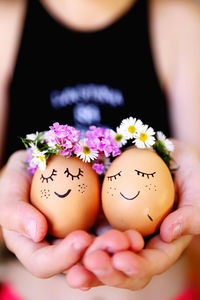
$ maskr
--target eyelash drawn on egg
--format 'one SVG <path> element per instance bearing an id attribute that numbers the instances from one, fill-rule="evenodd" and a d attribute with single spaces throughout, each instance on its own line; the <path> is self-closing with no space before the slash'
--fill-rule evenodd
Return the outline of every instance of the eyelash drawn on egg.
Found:
<path id="1" fill-rule="evenodd" d="M 53 170 L 50 176 L 48 177 L 44 177 L 43 173 L 40 178 L 42 180 L 42 184 L 45 180 L 47 184 L 49 180 L 53 181 L 53 176 L 56 176 L 57 174 L 57 170 L 53 169 Z"/>
<path id="2" fill-rule="evenodd" d="M 138 173 L 136 174 L 140 176 L 141 174 L 142 177 L 147 176 L 148 180 L 150 177 L 155 177 L 153 176 L 157 173 L 155 172 L 151 173 L 147 173 L 140 171 L 136 169 L 133 171 L 136 171 Z"/>
<path id="3" fill-rule="evenodd" d="M 78 174 L 76 175 L 74 175 L 70 173 L 68 168 L 67 168 L 64 173 L 65 175 L 66 173 L 68 178 L 70 175 L 73 181 L 74 179 L 75 178 L 80 179 L 80 176 L 83 176 L 83 172 L 84 173 L 79 167 Z"/>
<path id="4" fill-rule="evenodd" d="M 108 180 L 111 181 L 112 181 L 113 178 L 116 180 L 118 176 L 121 176 L 121 172 L 123 171 L 121 171 L 116 174 L 111 176 L 107 176 Z"/>

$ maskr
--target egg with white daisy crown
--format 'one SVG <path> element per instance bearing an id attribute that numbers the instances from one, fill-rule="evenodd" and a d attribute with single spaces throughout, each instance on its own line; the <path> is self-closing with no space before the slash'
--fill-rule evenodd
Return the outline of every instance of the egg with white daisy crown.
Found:
<path id="1" fill-rule="evenodd" d="M 102 189 L 102 205 L 104 213 L 107 219 L 112 226 L 117 229 L 122 230 L 134 229 L 140 232 L 144 236 L 151 235 L 157 231 L 162 221 L 171 210 L 173 206 L 175 194 L 173 180 L 169 169 L 161 157 L 152 149 L 142 149 L 131 147 L 126 150 L 112 162 L 104 178 Z"/>
<path id="2" fill-rule="evenodd" d="M 95 222 L 99 211 L 100 195 L 100 185 L 97 173 L 92 169 L 92 165 L 79 159 L 78 157 L 71 157 L 67 158 L 61 155 L 51 155 L 47 160 L 46 167 L 43 171 L 38 167 L 33 177 L 31 188 L 30 199 L 31 203 L 44 214 L 47 219 L 49 233 L 54 236 L 60 238 L 64 238 L 69 233 L 75 230 L 89 230 Z"/>

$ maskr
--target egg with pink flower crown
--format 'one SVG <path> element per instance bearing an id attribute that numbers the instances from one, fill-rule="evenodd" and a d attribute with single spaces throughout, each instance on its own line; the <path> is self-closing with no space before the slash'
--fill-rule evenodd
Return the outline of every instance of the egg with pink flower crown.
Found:
<path id="1" fill-rule="evenodd" d="M 97 219 L 100 203 L 100 187 L 99 174 L 103 173 L 105 162 L 110 155 L 116 155 L 120 154 L 119 146 L 110 134 L 110 130 L 93 126 L 81 137 L 79 132 L 73 127 L 66 125 L 61 125 L 58 123 L 54 123 L 50 130 L 45 132 L 28 135 L 23 141 L 28 150 L 29 155 L 28 164 L 29 171 L 33 173 L 30 195 L 30 202 L 46 217 L 48 224 L 48 232 L 52 235 L 59 238 L 63 238 L 69 233 L 75 230 L 84 230 L 88 231 L 93 225 Z"/>
<path id="2" fill-rule="evenodd" d="M 88 231 L 95 222 L 98 214 L 100 201 L 100 188 L 99 179 L 97 173 L 93 170 L 91 165 L 82 161 L 76 157 L 65 158 L 64 156 L 58 155 L 53 155 L 48 158 L 45 170 L 41 171 L 38 167 L 34 175 L 31 186 L 30 199 L 31 203 L 47 217 L 49 233 L 55 237 L 64 238 L 68 233 L 79 229 Z"/>

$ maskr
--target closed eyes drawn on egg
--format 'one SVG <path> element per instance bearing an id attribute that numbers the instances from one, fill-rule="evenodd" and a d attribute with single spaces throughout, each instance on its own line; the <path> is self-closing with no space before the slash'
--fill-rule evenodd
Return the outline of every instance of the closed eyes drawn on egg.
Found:
<path id="1" fill-rule="evenodd" d="M 107 176 L 108 180 L 111 181 L 114 179 L 116 180 L 118 176 L 121 176 L 121 173 L 122 171 L 118 172 L 117 174 L 109 176 Z"/>
<path id="2" fill-rule="evenodd" d="M 67 168 L 64 173 L 65 175 L 66 173 L 66 177 L 69 177 L 69 175 L 72 179 L 73 181 L 75 177 L 76 178 L 79 180 L 81 176 L 83 176 L 84 173 L 82 169 L 81 171 L 80 167 L 78 170 L 78 174 L 77 175 L 73 175 L 69 170 L 69 168 Z"/>
<path id="3" fill-rule="evenodd" d="M 40 179 L 41 181 L 42 179 L 42 184 L 45 180 L 47 184 L 49 180 L 53 181 L 54 180 L 53 177 L 56 176 L 57 176 L 57 170 L 53 169 L 51 175 L 49 177 L 45 177 L 42 173 Z"/>
<path id="4" fill-rule="evenodd" d="M 149 179 L 151 177 L 155 177 L 153 176 L 157 173 L 156 172 L 150 173 L 143 172 L 139 170 L 135 169 L 134 171 L 136 172 L 138 176 L 147 177 Z"/>

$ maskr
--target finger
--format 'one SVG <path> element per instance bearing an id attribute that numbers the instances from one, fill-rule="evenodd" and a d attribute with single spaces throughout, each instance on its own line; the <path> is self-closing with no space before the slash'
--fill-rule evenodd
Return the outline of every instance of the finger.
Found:
<path id="1" fill-rule="evenodd" d="M 38 242 L 44 239 L 45 235 L 47 234 L 48 226 L 47 222 L 45 218 L 41 213 L 28 203 L 21 201 L 10 201 L 7 203 L 3 203 L 0 207 L 0 218 L 2 227 L 8 230 L 17 232 L 23 234 L 28 237 L 32 239 L 33 241 Z"/>
<path id="2" fill-rule="evenodd" d="M 166 242 L 170 242 L 185 234 L 190 234 L 195 235 L 200 233 L 200 208 L 199 203 L 200 187 L 199 183 L 200 177 L 200 165 L 199 154 L 194 148 L 183 143 L 182 142 L 174 141 L 175 145 L 175 150 L 173 154 L 175 159 L 179 166 L 178 170 L 175 173 L 175 185 L 178 198 L 179 202 L 178 209 L 172 213 L 167 216 L 161 225 L 160 232 L 161 238 Z"/>
<path id="3" fill-rule="evenodd" d="M 125 275 L 126 275 L 127 279 L 123 284 L 122 288 L 125 288 L 135 290 L 141 289 L 146 286 L 149 281 L 150 281 L 152 276 L 149 271 L 148 261 L 146 259 L 139 255 L 131 251 L 123 251 L 113 255 L 112 260 L 112 264 L 115 269 L 120 271 Z"/>
<path id="4" fill-rule="evenodd" d="M 28 157 L 27 152 L 26 150 L 19 150 L 15 152 L 9 157 L 9 158 L 6 165 L 5 165 L 0 174 L 1 175 L 0 178 L 2 178 L 3 174 L 6 172 L 10 172 L 11 175 L 16 174 L 18 171 L 18 174 L 21 174 L 26 177 L 26 179 L 30 181 L 30 183 L 32 179 L 32 175 L 27 170 L 27 166 L 26 168 L 27 163 L 26 162 Z"/>
<path id="5" fill-rule="evenodd" d="M 1 188 L 0 191 L 0 224 L 8 230 L 12 230 L 23 234 L 31 238 L 36 242 L 41 241 L 47 233 L 47 222 L 45 218 L 38 210 L 28 203 L 29 199 L 30 187 L 31 181 L 31 177 L 25 168 L 26 151 L 19 151 L 12 155 L 7 164 L 1 176 L 0 183 Z"/>
<path id="6" fill-rule="evenodd" d="M 127 278 L 124 274 L 117 270 L 113 267 L 111 258 L 108 253 L 102 250 L 96 250 L 87 255 L 83 257 L 84 266 L 96 276 L 103 284 L 115 287 L 120 286 L 118 287 L 123 286 Z"/>
<path id="7" fill-rule="evenodd" d="M 89 290 L 90 288 L 98 286 L 102 284 L 93 273 L 86 269 L 82 264 L 78 263 L 70 268 L 66 276 L 66 279 L 69 286 L 73 288 L 80 289 L 84 291 Z"/>
<path id="8" fill-rule="evenodd" d="M 130 243 L 128 237 L 123 233 L 117 230 L 111 230 L 107 232 L 96 238 L 86 252 L 85 256 L 86 255 L 92 252 L 100 249 L 105 250 L 109 253 L 113 253 L 127 249 L 130 247 Z"/>
<path id="9" fill-rule="evenodd" d="M 185 206 L 178 208 L 178 209 L 167 216 L 161 225 L 160 230 L 160 234 L 163 241 L 168 242 L 168 243 L 178 238 L 183 235 L 196 235 L 200 234 L 200 207 L 196 206 L 188 205 L 189 206 Z"/>
<path id="10" fill-rule="evenodd" d="M 17 257 L 28 270 L 34 275 L 40 278 L 47 278 L 59 273 L 63 272 L 69 268 L 80 260 L 87 247 L 92 243 L 92 239 L 88 233 L 83 231 L 75 231 L 71 233 L 64 239 L 56 245 L 49 245 L 45 240 L 39 243 L 35 243 L 31 240 L 20 234 L 10 231 L 4 231 L 4 237 L 9 248 Z"/>
<path id="11" fill-rule="evenodd" d="M 166 271 L 179 257 L 183 251 L 187 246 L 191 240 L 191 236 L 185 236 L 171 243 L 164 243 L 158 235 L 150 240 L 145 249 L 138 253 L 139 254 L 129 251 L 124 251 L 117 253 L 112 256 L 112 263 L 114 268 L 124 273 L 128 278 L 122 287 L 134 290 L 140 289 L 146 286 L 153 276 L 160 274 Z"/>
<path id="12" fill-rule="evenodd" d="M 156 236 L 150 240 L 145 249 L 144 249 L 138 254 L 128 251 L 114 254 L 112 258 L 113 263 L 114 267 L 126 274 L 127 276 L 140 278 L 151 277 L 158 274 L 162 273 L 168 269 L 179 257 L 187 246 L 191 240 L 191 236 L 184 236 L 177 240 L 171 243 L 166 243 L 161 240 L 159 236 Z"/>
<path id="13" fill-rule="evenodd" d="M 140 252 L 141 255 L 146 259 L 150 267 L 149 270 L 153 275 L 157 275 L 162 273 L 166 271 L 172 264 L 174 264 L 186 248 L 190 243 L 192 239 L 192 236 L 187 235 L 183 236 L 176 240 L 170 243 L 167 243 L 163 242 L 159 235 L 157 235 L 148 242 L 145 249 Z"/>
<path id="14" fill-rule="evenodd" d="M 130 244 L 130 249 L 136 252 L 138 252 L 144 248 L 144 240 L 141 234 L 138 232 L 134 230 L 128 230 L 123 233 L 128 237 Z"/>
<path id="15" fill-rule="evenodd" d="M 131 248 L 140 249 L 143 247 L 143 239 L 139 233 L 135 231 L 131 230 L 125 233 L 115 230 L 111 230 L 107 232 L 96 238 L 86 252 L 83 259 L 85 261 L 84 258 L 89 255 L 88 259 L 86 262 L 92 260 L 93 265 L 93 259 L 99 261 L 98 252 L 97 250 L 105 250 L 109 253 L 113 253 L 127 249 Z M 83 272 L 83 266 L 75 266 L 68 271 L 68 275 L 71 281 L 70 282 L 71 285 L 76 285 L 73 287 L 83 287 L 94 286 L 99 285 L 99 281 L 100 279 L 103 280 L 100 275 L 99 280 L 98 279 L 94 276 L 96 271 L 92 268 L 93 269 L 89 270 L 94 272 L 93 276 L 91 276 L 91 272 L 87 269 L 87 271 L 80 274 L 80 279 L 77 275 L 75 276 L 73 275 L 74 267 L 76 271 L 81 269 Z M 109 282 L 115 284 L 108 279 L 104 278 L 103 282 L 105 284 Z M 112 267 L 113 272 L 110 276 L 113 280 L 113 273 L 115 277 L 116 275 Z M 104 267 L 101 260 L 101 266 L 104 272 Z M 83 277 L 86 282 L 79 282 L 79 279 L 83 281 Z M 109 259 L 109 254 L 107 257 L 107 253 L 105 253 L 105 257 Z M 73 282 L 74 277 L 78 281 Z M 105 263 L 107 267 L 107 260 Z M 101 252 L 99 253 L 104 253 L 103 251 Z"/>

